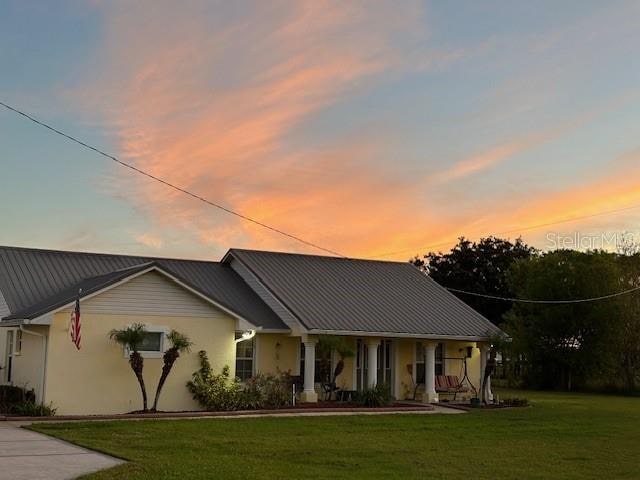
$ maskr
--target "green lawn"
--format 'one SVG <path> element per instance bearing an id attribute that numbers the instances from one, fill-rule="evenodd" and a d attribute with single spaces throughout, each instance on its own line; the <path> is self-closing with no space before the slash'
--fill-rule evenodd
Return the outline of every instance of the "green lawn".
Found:
<path id="1" fill-rule="evenodd" d="M 475 412 L 459 415 L 400 415 L 304 418 L 214 419 L 163 421 L 131 421 L 41 424 L 32 426 L 35 430 L 130 460 L 131 463 L 87 477 L 94 479 L 171 479 L 220 478 L 224 479 L 271 478 L 413 478 L 472 479 L 627 479 L 640 479 L 640 398 L 591 395 L 526 392 L 533 405 L 529 408 Z"/>

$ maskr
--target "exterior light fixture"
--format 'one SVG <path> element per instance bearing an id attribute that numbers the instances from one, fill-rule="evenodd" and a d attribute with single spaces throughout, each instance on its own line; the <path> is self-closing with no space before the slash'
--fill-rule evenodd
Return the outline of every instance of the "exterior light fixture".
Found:
<path id="1" fill-rule="evenodd" d="M 245 330 L 241 335 L 241 337 L 235 340 L 236 344 L 240 342 L 248 340 L 252 338 L 256 335 L 256 330 Z"/>

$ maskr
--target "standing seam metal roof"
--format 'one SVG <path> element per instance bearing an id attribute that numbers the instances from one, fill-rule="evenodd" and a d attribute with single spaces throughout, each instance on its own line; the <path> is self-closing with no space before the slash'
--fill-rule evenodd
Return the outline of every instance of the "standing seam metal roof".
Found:
<path id="1" fill-rule="evenodd" d="M 31 310 L 41 310 L 61 300 L 70 290 L 87 283 L 93 286 L 95 282 L 114 280 L 119 272 L 134 267 L 144 267 L 154 263 L 186 284 L 250 322 L 265 329 L 288 330 L 287 326 L 258 296 L 230 266 L 216 262 L 200 261 L 104 254 L 33 249 L 17 247 L 0 247 L 0 289 L 11 314 L 7 318 L 22 312 L 34 314 Z"/>
<path id="2" fill-rule="evenodd" d="M 270 291 L 310 330 L 372 332 L 451 337 L 477 337 L 487 338 L 503 333 L 488 320 L 409 263 L 349 259 L 333 257 L 232 249 L 228 253 L 249 268 Z"/>

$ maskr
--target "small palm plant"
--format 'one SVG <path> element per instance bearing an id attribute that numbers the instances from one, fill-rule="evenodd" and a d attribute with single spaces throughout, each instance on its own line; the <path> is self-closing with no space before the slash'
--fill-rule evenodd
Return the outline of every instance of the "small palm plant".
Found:
<path id="1" fill-rule="evenodd" d="M 152 410 L 156 411 L 161 392 L 161 391 L 174 364 L 179 357 L 181 353 L 190 351 L 190 348 L 193 344 L 187 336 L 173 329 L 167 336 L 167 339 L 171 342 L 172 346 L 164 353 L 163 358 L 164 363 L 156 391 L 154 402 Z"/>
<path id="2" fill-rule="evenodd" d="M 142 343 L 145 337 L 146 329 L 143 324 L 136 323 L 123 329 L 114 329 L 109 332 L 109 337 L 118 344 L 128 349 L 130 353 L 129 363 L 139 383 L 143 399 L 143 411 L 147 412 L 147 396 L 146 389 L 143 377 L 143 372 L 144 360 L 138 349 Z"/>

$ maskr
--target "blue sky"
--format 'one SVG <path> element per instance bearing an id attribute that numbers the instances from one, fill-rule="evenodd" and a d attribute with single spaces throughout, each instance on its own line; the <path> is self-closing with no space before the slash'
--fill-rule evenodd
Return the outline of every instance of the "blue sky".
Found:
<path id="1" fill-rule="evenodd" d="M 435 244 L 444 249 L 459 235 L 480 236 L 640 204 L 640 189 L 634 181 L 640 171 L 640 63 L 635 60 L 640 42 L 640 6 L 635 2 L 198 2 L 153 2 L 153 9 L 143 2 L 1 2 L 0 7 L 0 98 L 135 165 L 236 210 L 347 255 L 405 259 Z M 265 231 L 150 182 L 7 111 L 0 111 L 0 244 L 215 259 L 231 246 L 313 252 L 309 248 Z M 640 209 L 523 232 L 524 240 L 545 249 L 549 233 L 637 231 Z"/>

